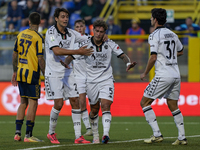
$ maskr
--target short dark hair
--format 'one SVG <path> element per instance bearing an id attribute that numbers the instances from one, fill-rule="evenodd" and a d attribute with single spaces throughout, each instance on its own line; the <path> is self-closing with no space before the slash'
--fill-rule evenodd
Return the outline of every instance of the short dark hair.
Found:
<path id="1" fill-rule="evenodd" d="M 157 19 L 159 25 L 164 25 L 166 22 L 167 14 L 165 9 L 159 8 L 155 8 L 151 10 L 152 16 L 152 17 Z"/>
<path id="2" fill-rule="evenodd" d="M 57 17 L 58 19 L 60 12 L 64 12 L 68 14 L 69 16 L 69 11 L 67 9 L 63 8 L 56 8 L 54 14 L 55 19 Z"/>
<path id="3" fill-rule="evenodd" d="M 85 20 L 81 19 L 79 19 L 75 21 L 74 25 L 77 23 L 83 23 L 85 26 Z"/>
<path id="4" fill-rule="evenodd" d="M 36 12 L 32 12 L 29 16 L 29 19 L 32 25 L 39 25 L 41 20 L 41 18 L 40 14 Z"/>
<path id="5" fill-rule="evenodd" d="M 94 30 L 96 27 L 103 27 L 105 31 L 109 28 L 108 27 L 105 21 L 99 19 L 95 21 L 94 21 L 93 26 Z"/>

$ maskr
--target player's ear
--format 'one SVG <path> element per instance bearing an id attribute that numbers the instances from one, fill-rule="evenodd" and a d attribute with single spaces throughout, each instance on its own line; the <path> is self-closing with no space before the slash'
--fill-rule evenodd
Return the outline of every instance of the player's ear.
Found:
<path id="1" fill-rule="evenodd" d="M 29 25 L 31 25 L 30 19 L 29 21 Z"/>

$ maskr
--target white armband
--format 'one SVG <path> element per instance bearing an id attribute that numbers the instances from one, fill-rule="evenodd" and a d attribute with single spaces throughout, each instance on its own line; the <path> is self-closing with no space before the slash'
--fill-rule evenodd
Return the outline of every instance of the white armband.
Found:
<path id="1" fill-rule="evenodd" d="M 127 68 L 131 63 L 130 62 L 126 64 Z"/>

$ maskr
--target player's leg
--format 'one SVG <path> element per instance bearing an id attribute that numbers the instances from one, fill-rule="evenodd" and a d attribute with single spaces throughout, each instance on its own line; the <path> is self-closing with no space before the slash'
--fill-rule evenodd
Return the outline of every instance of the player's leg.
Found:
<path id="1" fill-rule="evenodd" d="M 91 142 L 86 140 L 85 140 L 83 136 L 81 134 L 81 111 L 79 103 L 79 98 L 77 97 L 71 97 L 69 98 L 72 109 L 72 118 L 74 126 L 75 136 L 75 142 L 73 143 L 77 144 L 84 143 L 82 144 L 89 143 Z"/>
<path id="2" fill-rule="evenodd" d="M 81 117 L 85 126 L 87 130 L 87 132 L 83 135 L 91 136 L 92 134 L 91 126 L 90 125 L 88 111 L 86 105 L 86 93 L 83 93 L 79 94 L 79 102 L 81 110 Z"/>
<path id="3" fill-rule="evenodd" d="M 81 134 L 81 111 L 79 103 L 79 93 L 78 93 L 76 81 L 73 75 L 69 76 L 67 80 L 68 84 L 64 84 L 65 86 L 66 91 L 68 91 L 68 95 L 72 109 L 72 119 L 74 124 L 75 138 L 75 142 L 73 142 L 77 144 L 82 143 L 90 143 L 90 141 L 86 141 L 82 135 Z"/>
<path id="4" fill-rule="evenodd" d="M 151 104 L 154 100 L 155 99 L 151 99 L 143 96 L 141 101 L 140 104 L 143 110 L 146 120 L 151 127 L 153 131 L 153 136 L 149 139 L 144 140 L 145 143 L 160 142 L 164 139 L 163 138 L 160 131 L 156 118 L 156 116 L 151 106 Z"/>
<path id="5" fill-rule="evenodd" d="M 55 78 L 45 77 L 45 82 L 46 96 L 47 100 L 54 100 L 54 105 L 50 113 L 49 130 L 47 136 L 47 137 L 51 142 L 51 143 L 55 144 L 59 144 L 60 143 L 56 137 L 55 129 L 56 129 L 58 117 L 59 117 L 59 114 L 63 106 L 63 97 L 64 89 L 62 79 L 64 78 Z"/>
<path id="6" fill-rule="evenodd" d="M 167 103 L 170 110 L 171 111 L 174 118 L 174 121 L 178 129 L 178 139 L 173 143 L 171 144 L 174 145 L 187 145 L 187 139 L 185 137 L 185 131 L 184 127 L 183 116 L 180 110 L 179 110 L 177 102 L 179 101 L 175 100 L 167 99 Z"/>
<path id="7" fill-rule="evenodd" d="M 29 105 L 27 112 L 26 119 L 26 133 L 25 137 L 24 142 L 29 142 L 25 140 L 27 139 L 25 138 L 29 138 L 33 136 L 32 133 L 34 125 L 34 124 L 36 113 L 37 108 L 38 104 L 38 100 L 36 99 L 30 99 L 29 97 L 28 101 L 28 105 Z"/>
<path id="8" fill-rule="evenodd" d="M 99 117 L 98 113 L 100 108 L 100 104 L 98 100 L 97 103 L 92 105 L 90 105 L 90 109 L 91 109 L 89 116 L 90 117 L 90 121 L 92 129 L 93 135 L 93 143 L 100 143 L 99 140 L 99 136 L 98 127 Z"/>
<path id="9" fill-rule="evenodd" d="M 179 79 L 174 79 L 174 81 L 173 83 L 167 92 L 164 97 L 167 99 L 168 108 L 169 108 L 174 118 L 174 121 L 178 129 L 178 139 L 173 143 L 171 144 L 174 145 L 186 145 L 187 143 L 187 139 L 185 137 L 185 132 L 184 125 L 183 116 L 181 112 L 178 107 L 178 101 L 180 93 L 180 86 L 181 80 Z"/>
<path id="10" fill-rule="evenodd" d="M 16 121 L 15 125 L 16 123 L 16 129 L 14 139 L 16 141 L 21 141 L 21 130 L 23 123 L 23 122 L 25 115 L 25 111 L 28 105 L 28 99 L 26 98 L 21 97 L 21 102 L 19 106 L 17 112 Z"/>
<path id="11" fill-rule="evenodd" d="M 106 143 L 105 144 L 109 141 L 110 137 L 109 139 L 109 133 L 111 122 L 112 117 L 111 114 L 110 109 L 112 102 L 113 104 L 114 90 L 114 86 L 113 79 L 108 79 L 110 80 L 107 80 L 103 82 L 99 83 L 99 85 L 98 85 L 100 89 L 99 92 L 99 97 L 101 100 L 102 119 L 103 128 L 103 132 L 102 143 Z"/>
<path id="12" fill-rule="evenodd" d="M 105 99 L 101 99 L 101 104 L 102 116 L 103 132 L 102 143 L 106 143 L 105 144 L 108 142 L 109 138 L 109 134 L 112 117 L 111 114 L 110 109 L 112 102 L 112 101 Z"/>
<path id="13" fill-rule="evenodd" d="M 51 111 L 50 114 L 49 129 L 47 136 L 47 137 L 51 142 L 51 143 L 55 144 L 59 144 L 60 143 L 56 137 L 55 129 L 56 129 L 58 117 L 63 105 L 63 98 L 59 98 L 61 99 L 54 99 L 54 106 L 53 106 Z"/>

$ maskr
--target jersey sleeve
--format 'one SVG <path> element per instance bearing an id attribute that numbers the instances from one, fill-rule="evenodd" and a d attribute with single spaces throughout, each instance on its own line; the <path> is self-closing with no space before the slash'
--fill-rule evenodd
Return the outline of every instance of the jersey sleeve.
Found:
<path id="1" fill-rule="evenodd" d="M 85 35 L 82 35 L 78 32 L 74 30 L 72 31 L 75 36 L 75 43 L 78 43 L 83 42 L 89 39 L 89 37 Z"/>
<path id="2" fill-rule="evenodd" d="M 13 51 L 18 53 L 18 37 L 15 41 L 14 49 L 15 50 Z"/>
<path id="3" fill-rule="evenodd" d="M 57 34 L 53 32 L 48 30 L 46 34 L 46 37 L 45 38 L 47 42 L 49 45 L 49 49 L 52 49 L 54 47 L 59 47 L 59 41 L 57 39 Z"/>
<path id="4" fill-rule="evenodd" d="M 113 54 L 117 56 L 117 57 L 121 56 L 124 52 L 123 51 L 119 46 L 119 45 L 114 42 L 111 43 L 111 44 L 113 48 L 112 49 Z"/>
<path id="5" fill-rule="evenodd" d="M 158 52 L 158 42 L 156 38 L 156 37 L 151 34 L 150 33 L 148 40 L 149 46 L 150 44 L 150 48 L 151 56 L 153 54 L 157 54 Z"/>
<path id="6" fill-rule="evenodd" d="M 37 56 L 38 55 L 43 55 L 44 44 L 44 40 L 41 36 L 36 43 Z"/>

